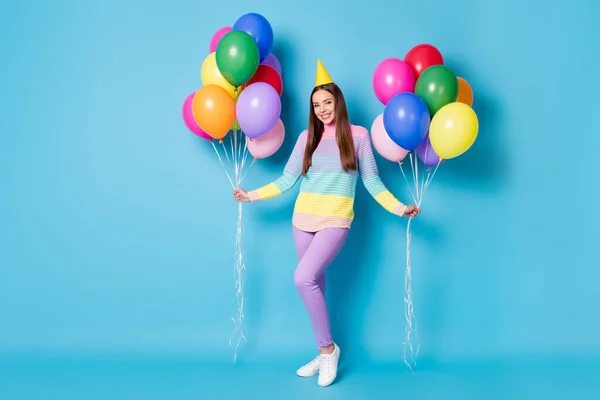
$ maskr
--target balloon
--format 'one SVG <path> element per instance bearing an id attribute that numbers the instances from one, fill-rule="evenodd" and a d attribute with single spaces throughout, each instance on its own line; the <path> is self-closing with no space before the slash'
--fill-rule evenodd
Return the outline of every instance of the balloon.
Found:
<path id="1" fill-rule="evenodd" d="M 417 147 L 415 151 L 424 164 L 428 166 L 434 166 L 438 165 L 441 161 L 439 157 L 433 148 L 430 141 L 429 137 L 428 135 L 424 141 Z"/>
<path id="2" fill-rule="evenodd" d="M 212 53 L 216 51 L 218 43 L 224 35 L 230 32 L 231 32 L 232 28 L 231 26 L 228 26 L 221 28 L 214 33 L 211 39 L 209 49 L 209 53 Z"/>
<path id="3" fill-rule="evenodd" d="M 268 65 L 274 68 L 279 74 L 282 78 L 282 67 L 280 62 L 276 56 L 272 53 L 270 53 L 267 57 L 262 63 L 264 65 Z"/>
<path id="4" fill-rule="evenodd" d="M 256 71 L 259 64 L 259 53 L 258 48 L 253 38 L 247 33 L 233 30 L 225 35 L 220 41 L 216 50 L 216 63 L 219 70 L 225 79 L 234 87 L 238 87 L 245 83 Z"/>
<path id="5" fill-rule="evenodd" d="M 223 87 L 234 99 L 235 93 L 235 89 L 222 75 L 217 66 L 216 61 L 216 53 L 210 53 L 203 62 L 201 69 L 201 78 L 203 85 L 213 84 Z"/>
<path id="6" fill-rule="evenodd" d="M 246 138 L 248 151 L 257 159 L 260 159 L 268 157 L 275 153 L 281 146 L 284 140 L 285 133 L 285 129 L 282 121 L 279 118 L 274 127 L 265 134 L 255 139 Z"/>
<path id="7" fill-rule="evenodd" d="M 238 98 L 236 106 L 236 114 L 238 122 L 242 130 L 249 138 L 254 139 L 263 135 L 273 128 L 280 117 L 281 109 L 281 103 L 280 98 L 276 90 L 268 84 L 263 82 L 256 82 L 244 89 Z"/>
<path id="8" fill-rule="evenodd" d="M 392 140 L 399 146 L 407 150 L 414 150 L 426 137 L 430 122 L 430 116 L 427 106 L 423 100 L 414 93 L 403 92 L 391 98 L 385 108 L 383 115 L 383 120 L 385 129 Z"/>
<path id="9" fill-rule="evenodd" d="M 377 65 L 372 78 L 372 84 L 376 97 L 385 105 L 395 95 L 402 92 L 414 92 L 415 83 L 416 79 L 410 66 L 400 59 L 394 58 L 387 58 Z"/>
<path id="10" fill-rule="evenodd" d="M 417 80 L 414 92 L 424 100 L 428 107 L 433 117 L 439 109 L 445 105 L 455 101 L 458 94 L 458 81 L 454 73 L 447 67 L 443 65 L 437 65 L 429 68 L 422 73 Z"/>
<path id="11" fill-rule="evenodd" d="M 226 136 L 228 132 L 233 125 L 235 117 L 235 102 L 225 89 L 217 85 L 210 84 L 202 87 L 195 94 L 192 105 L 192 109 L 194 118 L 197 123 L 207 134 L 216 139 L 221 139 Z"/>
<path id="12" fill-rule="evenodd" d="M 233 28 L 234 31 L 242 31 L 248 33 L 255 41 L 258 47 L 260 55 L 260 62 L 264 61 L 270 53 L 273 42 L 273 31 L 271 25 L 265 17 L 257 13 L 250 13 L 243 15 L 234 23 Z"/>
<path id="13" fill-rule="evenodd" d="M 464 103 L 470 106 L 474 105 L 473 104 L 473 92 L 471 87 L 467 81 L 463 78 L 457 76 L 458 84 L 458 95 L 456 101 Z"/>
<path id="14" fill-rule="evenodd" d="M 281 77 L 273 67 L 265 65 L 259 65 L 257 70 L 250 80 L 246 83 L 244 88 L 254 83 L 259 82 L 263 82 L 268 84 L 274 88 L 278 93 L 279 96 L 281 96 L 283 88 L 283 83 Z"/>
<path id="15" fill-rule="evenodd" d="M 416 78 L 418 79 L 422 72 L 434 65 L 441 65 L 445 63 L 439 50 L 431 44 L 419 44 L 411 49 L 405 56 L 404 60 L 412 69 Z"/>
<path id="16" fill-rule="evenodd" d="M 390 161 L 397 162 L 402 161 L 409 152 L 396 144 L 390 137 L 385 129 L 383 118 L 384 119 L 383 113 L 378 115 L 374 121 L 371 128 L 371 136 L 373 145 L 379 154 Z"/>
<path id="17" fill-rule="evenodd" d="M 477 138 L 479 126 L 477 117 L 471 106 L 458 102 L 453 102 L 441 108 L 432 119 L 429 133 L 431 144 L 436 153 L 443 159 L 449 159 L 457 157 L 467 151 L 473 144 Z"/>
<path id="18" fill-rule="evenodd" d="M 191 132 L 200 137 L 212 141 L 212 137 L 210 136 L 200 128 L 194 119 L 192 108 L 192 104 L 194 96 L 197 93 L 195 92 L 188 95 L 185 100 L 182 109 L 182 114 L 184 122 L 187 127 Z"/>

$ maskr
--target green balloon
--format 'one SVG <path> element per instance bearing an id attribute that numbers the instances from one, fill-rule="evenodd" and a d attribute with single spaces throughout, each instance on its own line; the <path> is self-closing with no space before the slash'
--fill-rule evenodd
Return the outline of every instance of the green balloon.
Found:
<path id="1" fill-rule="evenodd" d="M 239 87 L 248 81 L 254 74 L 258 68 L 260 56 L 259 50 L 254 38 L 247 33 L 242 31 L 231 31 L 221 38 L 216 49 L 216 63 L 219 70 L 222 75 L 229 83 L 235 87 Z"/>
<path id="2" fill-rule="evenodd" d="M 423 71 L 417 80 L 415 87 L 415 94 L 422 98 L 428 107 L 431 117 L 444 106 L 455 101 L 458 95 L 458 80 L 455 74 L 447 67 L 443 65 L 434 65 Z"/>

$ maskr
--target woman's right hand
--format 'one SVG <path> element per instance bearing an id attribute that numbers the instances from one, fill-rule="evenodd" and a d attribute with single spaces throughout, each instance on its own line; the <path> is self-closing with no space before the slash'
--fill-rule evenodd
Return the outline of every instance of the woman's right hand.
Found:
<path id="1" fill-rule="evenodd" d="M 250 202 L 250 200 L 248 194 L 246 190 L 239 188 L 241 189 L 235 189 L 233 192 L 234 198 L 239 202 Z"/>

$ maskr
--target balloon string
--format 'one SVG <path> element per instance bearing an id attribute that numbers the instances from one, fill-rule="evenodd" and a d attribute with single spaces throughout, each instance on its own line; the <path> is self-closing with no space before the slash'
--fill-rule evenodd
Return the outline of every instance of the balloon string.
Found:
<path id="1" fill-rule="evenodd" d="M 220 143 L 222 146 L 224 150 L 224 152 L 229 166 L 230 165 L 231 167 L 231 161 L 228 154 L 227 149 L 224 142 L 221 139 Z"/>
<path id="2" fill-rule="evenodd" d="M 238 134 L 237 129 L 234 125 L 233 133 L 234 147 L 235 151 L 233 152 L 234 164 L 236 178 L 236 182 L 237 182 L 237 178 L 239 171 L 239 159 L 237 155 L 238 155 Z"/>
<path id="3" fill-rule="evenodd" d="M 234 267 L 234 286 L 236 290 L 237 309 L 235 315 L 232 319 L 234 326 L 229 339 L 229 344 L 233 351 L 233 363 L 237 361 L 238 351 L 242 341 L 248 342 L 243 332 L 244 310 L 244 275 L 246 268 L 243 258 L 242 235 L 243 231 L 242 227 L 243 215 L 243 203 L 239 202 L 238 207 Z M 232 155 L 234 159 L 235 187 L 238 188 L 250 169 L 244 173 L 248 153 L 247 148 L 247 142 L 242 131 L 234 127 L 233 131 L 232 146 Z M 254 160 L 250 167 L 254 164 Z"/>
<path id="4" fill-rule="evenodd" d="M 415 170 L 413 171 L 414 175 L 415 183 L 415 189 L 417 197 L 418 199 L 420 196 L 419 183 L 419 179 L 418 158 L 415 151 L 413 151 L 412 155 L 414 159 Z"/>
<path id="5" fill-rule="evenodd" d="M 244 164 L 245 166 L 245 161 L 248 154 L 248 145 L 247 147 L 248 141 L 246 140 L 244 140 L 244 148 L 243 152 Z"/>
<path id="6" fill-rule="evenodd" d="M 425 192 L 427 187 L 427 183 L 429 182 L 431 175 L 431 168 L 428 168 L 426 174 L 424 171 L 423 176 L 421 188 L 421 195 L 418 201 L 417 206 L 418 207 L 420 207 L 424 197 Z"/>
<path id="7" fill-rule="evenodd" d="M 253 160 L 248 169 L 244 174 L 242 177 L 241 181 L 240 179 L 240 184 L 242 183 L 248 173 L 251 169 L 253 165 L 254 165 L 256 161 L 254 160 Z"/>
<path id="8" fill-rule="evenodd" d="M 430 185 L 441 163 L 441 159 L 436 166 L 436 167 L 433 172 L 430 176 L 428 176 L 425 186 L 424 191 L 426 191 Z M 419 207 L 421 203 L 422 202 L 423 196 L 422 196 L 419 202 Z"/>
<path id="9" fill-rule="evenodd" d="M 247 143 L 246 141 L 244 148 L 242 162 L 242 170 L 243 172 L 246 166 L 247 157 L 249 153 L 247 147 Z M 252 162 L 250 165 L 247 170 L 243 173 L 239 182 L 240 185 L 246 176 L 254 164 L 256 160 L 254 158 Z"/>
<path id="10" fill-rule="evenodd" d="M 414 306 L 412 298 L 412 273 L 411 256 L 410 252 L 412 235 L 411 231 L 412 221 L 411 217 L 407 223 L 406 234 L 406 240 L 407 244 L 406 251 L 406 264 L 404 280 L 404 298 L 405 310 L 406 328 L 404 346 L 404 361 L 408 368 L 412 370 L 420 348 L 416 317 L 414 313 Z M 418 158 L 411 153 L 409 156 L 411 163 L 411 170 L 417 195 L 416 198 L 413 193 L 413 198 L 417 207 L 420 202 L 422 194 L 419 190 L 418 165 Z M 416 352 L 413 346 L 411 338 L 413 331 L 417 342 L 417 347 Z M 406 182 L 409 187 L 408 180 L 403 172 Z"/>
<path id="11" fill-rule="evenodd" d="M 242 341 L 247 342 L 247 340 L 243 332 L 244 310 L 244 281 L 243 277 L 246 267 L 243 259 L 242 244 L 242 205 L 241 201 L 238 205 L 238 210 L 236 236 L 236 246 L 234 264 L 234 286 L 236 290 L 237 308 L 236 314 L 232 319 L 234 326 L 229 339 L 229 344 L 233 349 L 234 354 L 233 359 L 234 364 L 237 360 L 237 355 L 239 347 Z"/>
<path id="12" fill-rule="evenodd" d="M 242 180 L 245 175 L 243 172 L 245 168 L 246 164 L 247 156 L 248 152 L 247 151 L 247 141 L 244 140 L 244 148 L 242 152 L 241 159 L 239 175 L 240 177 L 238 184 L 241 183 Z"/>
<path id="13" fill-rule="evenodd" d="M 234 146 L 233 136 L 231 135 L 229 135 L 229 141 L 231 149 L 232 158 L 235 153 Z M 235 161 L 234 159 L 234 163 L 235 165 Z"/>
<path id="14" fill-rule="evenodd" d="M 417 203 L 417 200 L 408 181 L 408 179 L 403 169 L 402 162 L 398 162 L 399 166 L 406 183 L 415 204 Z"/>
<path id="15" fill-rule="evenodd" d="M 406 237 L 407 242 L 406 263 L 405 275 L 404 294 L 405 313 L 406 325 L 406 335 L 404 343 L 404 362 L 412 372 L 414 364 L 416 366 L 416 358 L 420 349 L 417 321 L 414 312 L 414 307 L 412 299 L 412 272 L 410 251 L 411 241 L 411 225 L 412 219 L 409 219 L 407 224 Z M 416 352 L 411 341 L 411 336 L 414 329 L 417 345 Z"/>
<path id="16" fill-rule="evenodd" d="M 411 151 L 409 154 L 410 165 L 411 167 L 411 174 L 413 179 L 413 183 L 415 187 L 415 193 L 417 199 L 419 195 L 417 188 L 416 190 L 416 186 L 415 170 L 414 163 L 413 154 Z"/>
<path id="17" fill-rule="evenodd" d="M 406 266 L 404 280 L 404 296 L 406 327 L 406 332 L 404 344 L 404 362 L 411 371 L 416 364 L 416 359 L 420 349 L 420 341 L 418 333 L 418 324 L 414 312 L 414 306 L 412 298 L 412 270 L 411 255 L 410 251 L 412 242 L 412 233 L 411 229 L 412 223 L 412 218 L 407 222 L 406 235 L 406 240 L 407 244 L 406 251 Z M 423 169 L 423 177 L 420 179 L 418 175 L 418 159 L 415 155 L 414 160 L 411 153 L 410 155 L 411 167 L 413 176 L 415 180 L 415 188 L 417 196 L 413 193 L 405 173 L 404 173 L 401 162 L 399 163 L 402 173 L 412 195 L 417 207 L 421 206 L 424 196 L 432 181 L 441 163 L 440 159 L 432 173 L 431 168 L 427 168 L 427 174 Z M 416 341 L 416 351 L 413 345 L 412 340 L 413 330 Z M 428 146 L 427 145 L 425 159 L 427 159 Z M 419 191 L 419 179 L 422 183 Z"/>
<path id="18" fill-rule="evenodd" d="M 241 159 L 240 155 L 241 139 L 242 131 L 238 129 L 234 126 L 233 129 L 233 139 L 235 142 L 235 165 L 236 171 L 235 169 L 236 181 L 240 173 L 240 167 Z"/>
<path id="19" fill-rule="evenodd" d="M 243 136 L 244 136 L 240 129 L 239 134 L 240 132 L 240 137 L 238 138 L 239 142 L 238 151 L 238 159 L 241 159 L 242 157 L 243 152 L 244 152 L 247 145 L 247 142 Z M 244 145 L 242 147 L 242 141 Z M 244 150 L 241 149 L 244 148 Z"/>
<path id="20" fill-rule="evenodd" d="M 425 156 L 424 160 L 428 160 L 428 156 L 430 145 L 429 139 L 427 138 L 426 137 L 427 142 L 425 152 Z M 421 193 L 423 193 L 425 185 L 426 177 L 425 171 L 424 171 L 422 179 L 421 188 Z M 431 170 L 431 167 L 428 167 L 427 170 L 427 179 L 429 176 L 429 174 Z M 422 200 L 423 194 L 421 196 L 421 200 Z"/>
<path id="21" fill-rule="evenodd" d="M 222 158 L 219 153 L 214 143 L 214 141 L 211 141 L 211 143 L 216 154 L 231 185 L 233 189 L 235 189 L 235 185 L 234 185 L 232 180 L 223 162 Z"/>

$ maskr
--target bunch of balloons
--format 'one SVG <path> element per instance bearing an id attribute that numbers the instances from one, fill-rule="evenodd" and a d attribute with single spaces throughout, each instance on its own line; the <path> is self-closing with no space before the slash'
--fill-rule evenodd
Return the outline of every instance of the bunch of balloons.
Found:
<path id="1" fill-rule="evenodd" d="M 408 51 L 403 60 L 398 58 L 386 58 L 377 65 L 372 78 L 372 84 L 376 96 L 385 106 L 385 111 L 375 119 L 372 128 L 372 139 L 375 148 L 383 157 L 391 161 L 400 162 L 411 151 L 415 151 L 424 164 L 430 167 L 437 165 L 444 160 L 460 156 L 470 148 L 477 138 L 479 126 L 477 116 L 471 107 L 473 102 L 473 90 L 465 79 L 457 76 L 448 66 L 444 65 L 444 60 L 439 50 L 431 44 L 419 44 Z"/>
<path id="2" fill-rule="evenodd" d="M 224 27 L 216 31 L 210 40 L 209 51 L 201 66 L 201 88 L 188 95 L 183 104 L 183 120 L 188 129 L 199 137 L 210 141 L 233 189 L 239 188 L 246 175 L 256 160 L 272 156 L 283 144 L 285 133 L 284 125 L 280 118 L 281 110 L 280 97 L 283 91 L 282 68 L 278 59 L 271 51 L 274 39 L 271 25 L 265 17 L 256 13 L 247 13 L 237 19 L 233 25 Z M 240 343 L 246 340 L 242 327 L 244 319 L 244 274 L 246 267 L 243 259 L 242 238 L 242 202 L 238 206 L 234 267 L 235 286 L 237 305 L 236 315 L 232 319 L 234 329 L 229 341 L 234 350 L 234 363 Z M 218 152 L 214 139 L 221 144 L 224 157 Z M 248 167 L 246 161 L 248 154 L 253 156 L 252 164 Z M 227 136 L 230 146 L 226 146 L 223 140 Z"/>
<path id="3" fill-rule="evenodd" d="M 372 142 L 379 154 L 391 161 L 398 162 L 407 184 L 411 187 L 402 167 L 402 161 L 408 154 L 414 180 L 414 189 L 411 193 L 416 206 L 420 207 L 424 196 L 440 164 L 445 160 L 460 156 L 470 148 L 477 138 L 479 127 L 477 116 L 471 107 L 473 103 L 473 92 L 468 82 L 463 77 L 457 77 L 453 71 L 444 64 L 444 60 L 439 50 L 431 44 L 419 44 L 408 51 L 404 58 L 386 58 L 377 65 L 372 78 L 372 83 L 375 94 L 385 107 L 384 112 L 375 118 L 371 130 Z M 406 261 L 404 297 L 406 324 L 406 334 L 404 344 L 404 360 L 411 370 L 419 346 L 413 346 L 411 339 L 416 331 L 416 327 L 412 297 L 412 270 L 410 256 L 411 234 L 411 219 L 406 226 Z M 418 158 L 428 167 L 426 174 L 424 168 L 422 180 L 419 176 Z"/>
<path id="4" fill-rule="evenodd" d="M 283 124 L 280 119 L 281 109 L 280 97 L 283 90 L 282 70 L 280 62 L 271 51 L 274 39 L 271 25 L 265 17 L 256 13 L 247 13 L 238 18 L 233 25 L 221 28 L 214 33 L 210 41 L 209 52 L 201 66 L 201 76 L 202 86 L 186 98 L 183 105 L 183 118 L 188 129 L 198 136 L 208 140 L 216 139 L 220 141 L 232 130 L 235 136 L 240 130 L 245 138 L 244 145 L 249 153 L 256 159 L 268 157 L 276 152 L 282 145 L 285 133 Z"/>

